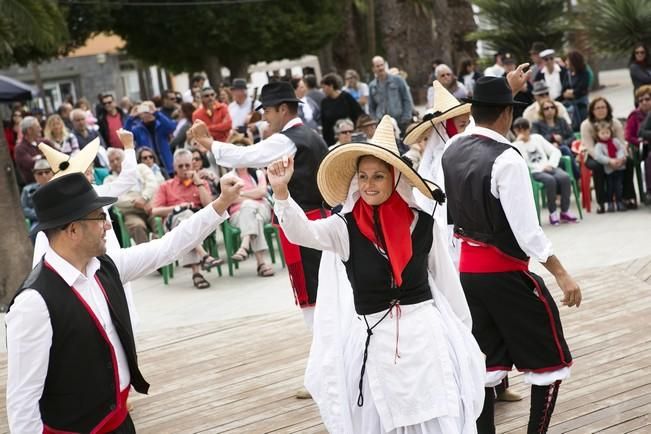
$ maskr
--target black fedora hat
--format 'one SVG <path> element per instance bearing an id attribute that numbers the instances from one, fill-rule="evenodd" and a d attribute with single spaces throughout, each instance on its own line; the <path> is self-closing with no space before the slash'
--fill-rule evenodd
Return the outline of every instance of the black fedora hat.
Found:
<path id="1" fill-rule="evenodd" d="M 260 105 L 255 110 L 259 110 L 264 107 L 270 107 L 278 105 L 285 102 L 291 102 L 300 103 L 301 101 L 296 98 L 294 90 L 290 83 L 282 81 L 267 83 L 262 88 L 260 96 Z"/>
<path id="2" fill-rule="evenodd" d="M 82 173 L 72 173 L 52 180 L 38 189 L 33 197 L 34 205 L 39 224 L 33 230 L 37 231 L 59 227 L 80 219 L 95 210 L 114 203 L 118 199 L 114 197 L 100 197 Z"/>
<path id="3" fill-rule="evenodd" d="M 504 77 L 498 77 L 484 76 L 477 80 L 472 98 L 464 98 L 463 101 L 470 103 L 474 105 L 493 106 L 526 105 L 527 104 L 514 100 L 512 90 L 507 81 Z"/>

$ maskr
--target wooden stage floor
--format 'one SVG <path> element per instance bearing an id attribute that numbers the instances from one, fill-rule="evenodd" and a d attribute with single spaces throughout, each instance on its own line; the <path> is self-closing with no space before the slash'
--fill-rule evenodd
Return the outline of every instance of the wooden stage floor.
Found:
<path id="1" fill-rule="evenodd" d="M 138 345 L 142 370 L 152 385 L 149 396 L 131 395 L 135 409 L 132 414 L 139 433 L 325 433 L 316 407 L 311 400 L 296 400 L 293 393 L 300 387 L 310 340 L 298 311 L 233 320 L 208 323 L 144 334 L 139 339 Z M 651 257 L 607 268 L 587 271 L 576 276 L 584 291 L 584 304 L 578 309 L 561 308 L 564 326 L 575 360 L 571 378 L 562 383 L 550 433 L 651 433 Z M 499 433 L 524 433 L 528 415 L 528 387 L 522 383 L 520 374 L 511 375 L 512 390 L 523 394 L 527 399 L 517 403 L 498 403 L 496 417 Z M 0 356 L 0 393 L 4 397 L 6 374 L 6 354 Z M 7 432 L 5 400 L 0 398 L 0 432 Z M 553 294 L 560 300 L 560 293 L 550 281 Z"/>

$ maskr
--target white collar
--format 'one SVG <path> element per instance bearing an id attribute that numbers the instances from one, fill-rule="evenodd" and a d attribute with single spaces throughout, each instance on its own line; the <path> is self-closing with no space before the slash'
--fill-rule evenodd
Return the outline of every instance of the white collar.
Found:
<path id="1" fill-rule="evenodd" d="M 511 144 L 506 138 L 497 132 L 493 130 L 484 127 L 476 126 L 476 125 L 472 127 L 468 125 L 467 129 L 464 131 L 463 135 L 478 135 L 485 136 L 493 140 L 506 144 Z"/>
<path id="2" fill-rule="evenodd" d="M 298 117 L 296 117 L 289 121 L 288 121 L 282 129 L 281 131 L 285 131 L 297 125 L 298 125 L 302 124 L 302 120 Z"/>
<path id="3" fill-rule="evenodd" d="M 84 279 L 92 278 L 100 267 L 100 261 L 96 258 L 92 258 L 89 262 L 86 268 L 86 274 L 82 273 L 71 264 L 54 251 L 48 243 L 44 257 L 50 266 L 61 276 L 68 286 L 73 286 L 76 281 L 81 278 Z"/>

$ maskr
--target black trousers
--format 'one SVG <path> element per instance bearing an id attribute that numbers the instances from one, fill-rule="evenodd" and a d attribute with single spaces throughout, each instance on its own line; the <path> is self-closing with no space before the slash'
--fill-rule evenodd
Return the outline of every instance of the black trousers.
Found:
<path id="1" fill-rule="evenodd" d="M 603 165 L 596 161 L 592 157 L 588 156 L 586 163 L 586 165 L 592 172 L 597 203 L 601 206 L 605 203 L 611 201 L 607 199 L 606 176 L 604 170 Z M 623 195 L 624 200 L 637 200 L 633 182 L 634 174 L 634 168 L 632 159 L 628 158 L 626 164 L 626 169 L 624 172 Z"/>
<path id="2" fill-rule="evenodd" d="M 110 433 L 112 434 L 136 434 L 136 430 L 133 422 L 130 416 L 130 414 L 127 414 L 127 416 L 123 423 L 115 430 Z"/>

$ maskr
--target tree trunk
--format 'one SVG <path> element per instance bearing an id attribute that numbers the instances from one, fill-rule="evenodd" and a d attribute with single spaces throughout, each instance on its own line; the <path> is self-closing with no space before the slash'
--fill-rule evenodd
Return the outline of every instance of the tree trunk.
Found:
<path id="1" fill-rule="evenodd" d="M 221 61 L 215 56 L 207 55 L 203 57 L 203 66 L 209 82 L 210 82 L 210 85 L 216 88 L 221 82 L 223 78 L 221 74 Z"/>
<path id="2" fill-rule="evenodd" d="M 477 29 L 471 2 L 468 0 L 447 0 L 449 15 L 449 22 L 454 23 L 448 36 L 452 57 L 451 61 L 453 70 L 456 70 L 462 58 L 467 57 L 477 59 L 476 45 L 476 41 L 466 41 L 465 36 Z"/>
<path id="3" fill-rule="evenodd" d="M 4 136 L 0 140 L 0 167 L 3 171 L 0 175 L 0 219 L 3 223 L 3 235 L 0 239 L 0 264 L 2 264 L 2 271 L 0 275 L 0 311 L 6 311 L 6 307 L 16 291 L 31 269 L 33 250 L 32 244 L 28 236 L 24 217 L 21 206 L 15 171 Z"/>
<path id="4" fill-rule="evenodd" d="M 376 5 L 378 13 L 378 22 L 381 33 L 381 38 L 386 58 L 391 67 L 397 67 L 408 72 L 408 81 L 412 90 L 423 89 L 428 85 L 429 75 L 431 71 L 429 62 L 433 59 L 436 53 L 432 22 L 432 15 L 430 9 L 419 3 L 409 0 L 377 0 Z M 416 97 L 414 102 L 419 103 L 420 98 Z"/>
<path id="5" fill-rule="evenodd" d="M 359 43 L 363 40 L 362 25 L 361 20 L 356 15 L 355 9 L 353 6 L 353 0 L 344 0 L 341 12 L 344 17 L 340 31 L 333 40 L 332 47 L 332 54 L 334 63 L 337 70 L 342 74 L 347 69 L 355 69 L 362 75 L 363 68 L 362 43 Z"/>
<path id="6" fill-rule="evenodd" d="M 318 56 L 321 67 L 322 75 L 333 72 L 338 71 L 334 62 L 333 47 L 332 41 L 326 44 L 321 50 L 319 50 Z"/>
<path id="7" fill-rule="evenodd" d="M 440 59 L 454 70 L 456 70 L 452 62 L 451 32 L 451 23 L 453 23 L 450 17 L 450 11 L 448 5 L 448 0 L 433 0 L 432 4 L 434 32 L 435 46 L 437 47 L 434 54 L 434 58 Z M 429 59 L 430 62 L 435 59 Z"/>
<path id="8" fill-rule="evenodd" d="M 249 63 L 247 59 L 242 57 L 225 62 L 225 66 L 229 69 L 230 73 L 230 82 L 232 83 L 235 78 L 241 78 L 248 79 L 248 71 Z"/>

